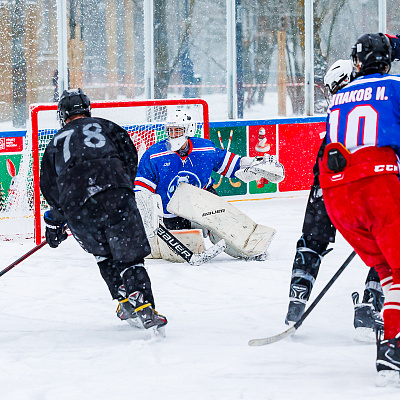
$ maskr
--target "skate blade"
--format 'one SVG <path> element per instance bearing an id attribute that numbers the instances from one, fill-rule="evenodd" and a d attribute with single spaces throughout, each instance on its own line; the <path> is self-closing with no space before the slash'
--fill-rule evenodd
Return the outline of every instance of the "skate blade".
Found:
<path id="1" fill-rule="evenodd" d="M 129 325 L 136 328 L 140 329 L 144 329 L 143 324 L 139 318 L 130 318 L 126 320 Z"/>
<path id="2" fill-rule="evenodd" d="M 153 327 L 148 328 L 149 333 L 150 331 L 151 339 L 155 340 L 159 340 L 166 337 L 165 326 L 159 327 L 155 326 L 151 326 Z"/>
<path id="3" fill-rule="evenodd" d="M 375 344 L 376 342 L 376 335 L 373 329 L 369 328 L 360 327 L 355 329 L 355 331 L 354 340 L 357 342 L 367 344 Z"/>
<path id="4" fill-rule="evenodd" d="M 400 387 L 400 371 L 390 370 L 384 370 L 378 372 L 378 376 L 375 382 L 376 386 L 379 387 Z"/>

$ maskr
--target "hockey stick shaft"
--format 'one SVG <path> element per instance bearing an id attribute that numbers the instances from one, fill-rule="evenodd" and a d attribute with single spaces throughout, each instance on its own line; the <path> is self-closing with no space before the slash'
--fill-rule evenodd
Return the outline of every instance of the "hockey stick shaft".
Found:
<path id="1" fill-rule="evenodd" d="M 157 229 L 157 234 L 175 253 L 181 257 L 186 261 L 189 262 L 192 257 L 194 253 L 189 249 L 182 243 L 170 232 L 164 226 L 160 225 Z"/>
<path id="2" fill-rule="evenodd" d="M 222 140 L 220 131 L 217 132 L 219 140 L 221 147 L 222 150 L 224 150 L 223 140 L 222 142 Z M 217 184 L 213 184 L 213 188 L 215 189 L 219 187 L 222 183 L 223 176 L 221 174 L 219 182 Z"/>
<path id="3" fill-rule="evenodd" d="M 229 178 L 229 183 L 230 181 L 231 186 L 235 187 L 239 187 L 241 186 L 241 182 L 240 181 L 236 182 L 233 182 L 231 178 Z M 232 139 L 233 133 L 233 129 L 232 131 L 231 129 L 229 138 L 228 143 L 226 150 L 229 151 Z M 218 131 L 218 136 L 222 150 L 224 150 L 224 147 L 220 131 Z M 223 176 L 221 175 L 220 179 L 218 183 L 218 184 L 213 185 L 214 189 L 218 188 L 221 185 Z"/>
<path id="4" fill-rule="evenodd" d="M 240 187 L 241 185 L 241 181 L 233 182 L 231 178 L 229 178 L 229 183 L 230 181 L 231 186 L 236 187 Z M 231 130 L 230 133 L 230 135 L 227 147 L 227 151 L 229 151 L 232 140 L 233 134 L 233 130 Z"/>
<path id="5" fill-rule="evenodd" d="M 227 147 L 227 149 L 225 150 L 229 151 L 232 140 L 233 132 L 233 130 L 231 130 L 230 133 L 230 135 Z"/>
<path id="6" fill-rule="evenodd" d="M 218 137 L 220 142 L 221 148 L 223 150 L 224 150 L 224 146 L 222 140 L 221 134 L 219 130 L 217 133 L 218 133 Z"/>
<path id="7" fill-rule="evenodd" d="M 294 325 L 295 329 L 299 328 L 303 322 L 315 307 L 326 293 L 348 265 L 352 261 L 356 254 L 354 250 L 352 252 L 334 275 L 326 285 L 324 288 L 312 303 L 307 309 L 299 320 Z"/>
<path id="8" fill-rule="evenodd" d="M 39 244 L 11 264 L 0 272 L 0 277 L 2 276 L 13 268 L 31 255 L 47 244 L 47 241 L 45 240 Z"/>
<path id="9" fill-rule="evenodd" d="M 260 346 L 270 344 L 278 341 L 289 336 L 292 336 L 319 302 L 333 284 L 338 278 L 351 261 L 352 261 L 356 254 L 354 250 L 352 252 L 334 275 L 326 285 L 320 293 L 312 303 L 307 309 L 298 321 L 291 327 L 287 330 L 277 335 L 266 338 L 260 339 L 256 339 L 250 340 L 248 344 L 251 346 Z"/>

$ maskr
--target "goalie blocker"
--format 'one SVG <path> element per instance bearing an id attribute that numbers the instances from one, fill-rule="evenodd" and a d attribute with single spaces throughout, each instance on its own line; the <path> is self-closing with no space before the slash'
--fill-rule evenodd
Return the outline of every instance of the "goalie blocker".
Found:
<path id="1" fill-rule="evenodd" d="M 221 238 L 225 240 L 227 247 L 225 252 L 234 257 L 239 257 L 249 259 L 261 259 L 265 255 L 271 241 L 276 231 L 273 228 L 255 223 L 252 219 L 233 206 L 223 199 L 209 192 L 185 183 L 181 183 L 176 190 L 167 207 L 168 211 L 179 216 L 187 219 L 209 229 L 210 233 L 210 239 L 214 243 Z"/>

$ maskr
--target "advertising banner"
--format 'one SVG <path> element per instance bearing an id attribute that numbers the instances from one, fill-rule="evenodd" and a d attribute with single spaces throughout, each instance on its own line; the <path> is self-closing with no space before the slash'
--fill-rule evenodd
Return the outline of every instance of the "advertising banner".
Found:
<path id="1" fill-rule="evenodd" d="M 224 126 L 226 127 L 210 128 L 210 139 L 217 147 L 222 148 L 240 156 L 245 156 L 247 153 L 247 147 L 246 126 L 234 127 Z M 221 197 L 222 196 L 243 195 L 247 193 L 247 184 L 236 178 L 229 179 L 221 176 L 213 172 L 212 176 L 215 181 L 213 186 Z"/>
<path id="2" fill-rule="evenodd" d="M 249 140 L 249 149 L 248 154 L 250 157 L 263 156 L 267 153 L 271 155 L 277 155 L 277 125 L 257 125 L 248 127 L 249 132 L 248 136 Z M 255 181 L 249 183 L 249 194 L 268 193 L 272 193 L 277 191 L 277 184 L 271 183 L 263 178 L 261 180 Z"/>

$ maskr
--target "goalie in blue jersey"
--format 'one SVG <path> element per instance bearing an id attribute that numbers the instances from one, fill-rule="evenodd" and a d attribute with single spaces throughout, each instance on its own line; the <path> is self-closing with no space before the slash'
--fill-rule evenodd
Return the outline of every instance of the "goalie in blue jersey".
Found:
<path id="1" fill-rule="evenodd" d="M 163 222 L 167 228 L 175 230 L 190 229 L 194 220 L 189 209 L 178 215 L 167 207 L 180 184 L 184 183 L 205 190 L 199 194 L 207 197 L 203 199 L 209 199 L 209 192 L 218 195 L 212 185 L 215 181 L 211 178 L 212 170 L 228 178 L 236 177 L 247 183 L 251 181 L 263 178 L 275 183 L 279 182 L 284 179 L 284 169 L 275 156 L 266 155 L 261 159 L 246 157 L 241 157 L 230 152 L 216 147 L 212 141 L 202 138 L 194 137 L 196 126 L 191 117 L 185 110 L 177 110 L 167 118 L 166 127 L 167 139 L 153 145 L 144 153 L 139 163 L 137 176 L 135 182 L 135 192 L 145 191 L 161 196 L 163 211 Z M 210 201 L 217 204 L 226 203 L 223 199 L 213 196 Z M 205 221 L 197 220 L 198 225 L 204 226 Z M 212 212 L 212 210 L 205 210 L 205 212 Z"/>

